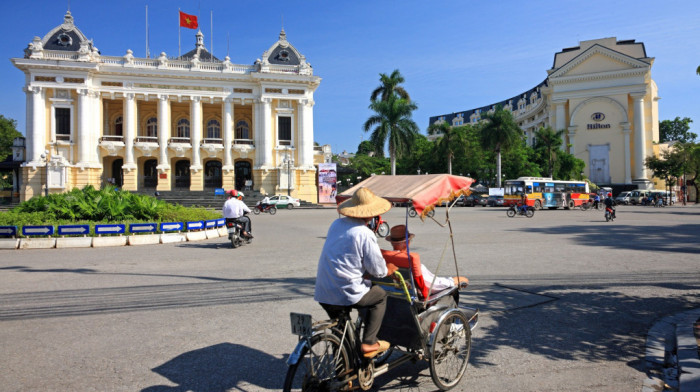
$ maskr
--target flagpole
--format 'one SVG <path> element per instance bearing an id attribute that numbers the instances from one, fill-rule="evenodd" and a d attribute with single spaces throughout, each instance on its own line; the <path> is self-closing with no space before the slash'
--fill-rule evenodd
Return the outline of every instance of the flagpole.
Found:
<path id="1" fill-rule="evenodd" d="M 145 6 L 146 16 L 146 57 L 149 58 L 150 58 L 149 42 L 149 37 L 148 18 L 148 5 Z"/>
<path id="2" fill-rule="evenodd" d="M 211 33 L 210 38 L 211 54 L 213 59 L 214 50 L 213 41 L 213 12 L 214 11 L 210 10 L 210 33 Z"/>
<path id="3" fill-rule="evenodd" d="M 181 56 L 181 43 L 180 30 L 181 32 L 180 23 L 180 8 L 178 8 L 178 58 L 182 57 Z"/>

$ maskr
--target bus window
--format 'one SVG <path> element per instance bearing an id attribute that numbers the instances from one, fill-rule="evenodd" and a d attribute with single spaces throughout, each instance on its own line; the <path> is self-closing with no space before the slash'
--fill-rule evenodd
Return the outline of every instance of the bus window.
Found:
<path id="1" fill-rule="evenodd" d="M 533 189 L 531 185 L 527 185 L 526 188 L 526 193 L 529 194 L 533 193 Z"/>

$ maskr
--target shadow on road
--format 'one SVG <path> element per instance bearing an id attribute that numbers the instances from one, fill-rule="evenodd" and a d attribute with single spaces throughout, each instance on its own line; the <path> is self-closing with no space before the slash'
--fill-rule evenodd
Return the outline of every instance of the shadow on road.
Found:
<path id="1" fill-rule="evenodd" d="M 222 343 L 184 353 L 151 370 L 178 385 L 175 386 L 156 385 L 145 388 L 141 392 L 172 392 L 179 391 L 206 392 L 227 391 L 231 390 L 244 391 L 261 388 L 268 390 L 281 390 L 282 383 L 279 377 L 270 377 L 269 369 L 278 368 L 285 363 L 281 360 L 263 352 L 243 345 L 228 343 Z"/>

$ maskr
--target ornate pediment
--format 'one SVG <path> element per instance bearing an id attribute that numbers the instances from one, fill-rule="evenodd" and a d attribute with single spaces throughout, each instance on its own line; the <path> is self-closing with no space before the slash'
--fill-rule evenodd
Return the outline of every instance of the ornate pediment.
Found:
<path id="1" fill-rule="evenodd" d="M 629 56 L 597 44 L 592 46 L 557 69 L 552 72 L 549 77 L 551 79 L 570 77 L 579 77 L 585 75 L 595 75 L 621 73 L 629 72 L 633 73 L 640 72 L 646 72 L 652 64 Z"/>

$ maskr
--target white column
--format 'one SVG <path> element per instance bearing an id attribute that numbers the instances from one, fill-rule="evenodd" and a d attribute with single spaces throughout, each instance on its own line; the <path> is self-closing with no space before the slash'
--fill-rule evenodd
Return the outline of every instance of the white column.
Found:
<path id="1" fill-rule="evenodd" d="M 298 104 L 299 120 L 298 132 L 299 136 L 298 151 L 299 167 L 310 168 L 314 166 L 313 155 L 313 109 L 314 101 L 309 99 L 300 100 Z"/>
<path id="2" fill-rule="evenodd" d="M 262 134 L 260 139 L 263 143 L 259 146 L 256 146 L 256 150 L 259 148 L 262 154 L 263 160 L 262 164 L 266 167 L 272 167 L 272 154 L 273 146 L 272 123 L 271 98 L 262 98 Z"/>
<path id="3" fill-rule="evenodd" d="M 202 112 L 201 97 L 197 96 L 193 96 L 191 102 L 190 112 L 191 124 L 192 157 L 191 168 L 196 170 L 201 168 L 200 147 L 202 135 Z"/>
<path id="4" fill-rule="evenodd" d="M 126 93 L 123 103 L 124 115 L 123 121 L 124 127 L 125 157 L 125 163 L 122 167 L 129 170 L 137 168 L 134 159 L 134 139 L 136 135 L 137 123 L 137 110 L 135 94 L 131 93 Z"/>
<path id="5" fill-rule="evenodd" d="M 576 150 L 575 149 L 575 135 L 577 128 L 578 127 L 573 125 L 568 127 L 568 131 L 569 143 L 571 146 L 569 152 L 570 154 L 575 155 Z"/>
<path id="6" fill-rule="evenodd" d="M 223 105 L 223 131 L 224 153 L 224 157 L 223 170 L 233 170 L 232 159 L 232 154 L 231 150 L 233 139 L 233 133 L 234 131 L 233 126 L 234 112 L 233 103 L 231 98 L 225 98 Z"/>
<path id="7" fill-rule="evenodd" d="M 28 144 L 27 159 L 28 162 L 41 162 L 41 156 L 44 152 L 46 148 L 46 124 L 45 95 L 45 91 L 40 87 L 33 86 L 28 89 L 28 94 L 31 94 L 31 109 L 32 117 L 30 122 L 27 127 L 27 139 L 31 142 Z"/>
<path id="8" fill-rule="evenodd" d="M 168 95 L 163 94 L 159 96 L 158 109 L 157 107 L 158 125 L 159 161 L 157 168 L 166 170 L 170 168 L 167 151 L 168 143 L 168 139 L 170 135 L 170 104 Z"/>
<path id="9" fill-rule="evenodd" d="M 77 166 L 86 166 L 89 160 L 90 136 L 90 128 L 92 121 L 91 110 L 92 108 L 89 89 L 78 89 L 78 129 L 77 134 L 78 153 Z"/>
<path id="10" fill-rule="evenodd" d="M 253 137 L 255 148 L 255 155 L 254 168 L 259 169 L 264 163 L 264 156 L 262 150 L 263 140 L 262 142 L 263 126 L 262 114 L 263 110 L 263 99 L 256 99 L 253 105 L 253 116 L 254 120 L 253 129 Z"/>
<path id="11" fill-rule="evenodd" d="M 102 162 L 100 162 L 99 157 L 100 156 L 99 139 L 102 127 L 100 120 L 106 115 L 106 111 L 103 111 L 103 108 L 100 91 L 94 91 L 92 99 L 93 105 L 93 116 L 92 129 L 90 135 L 91 142 L 90 147 L 90 161 L 94 163 L 96 167 L 100 167 Z"/>
<path id="12" fill-rule="evenodd" d="M 630 128 L 630 124 L 627 122 L 622 122 L 621 125 L 623 129 L 622 131 L 624 139 L 623 147 L 624 149 L 624 153 L 625 175 L 624 180 L 625 184 L 632 184 L 631 169 L 631 158 L 630 135 L 631 131 Z"/>
<path id="13" fill-rule="evenodd" d="M 558 100 L 553 102 L 556 106 L 556 127 L 555 132 L 566 129 L 565 106 L 567 100 Z M 564 137 L 562 149 L 566 151 L 566 141 Z"/>
<path id="14" fill-rule="evenodd" d="M 634 174 L 636 179 L 643 179 L 647 178 L 646 171 L 644 164 L 644 160 L 646 157 L 646 146 L 644 112 L 644 101 L 645 93 L 635 93 L 629 95 L 632 97 L 634 106 L 634 122 L 635 144 L 635 169 Z"/>

